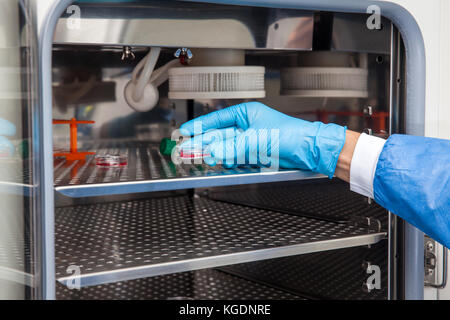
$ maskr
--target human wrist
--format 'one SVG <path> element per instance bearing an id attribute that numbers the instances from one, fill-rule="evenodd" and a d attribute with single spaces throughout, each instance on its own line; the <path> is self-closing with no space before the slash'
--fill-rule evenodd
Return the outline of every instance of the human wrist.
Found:
<path id="1" fill-rule="evenodd" d="M 339 156 L 335 172 L 335 176 L 347 182 L 350 182 L 350 175 L 351 163 L 356 145 L 360 136 L 360 133 L 350 130 L 346 130 L 346 136 L 345 143 L 339 155 Z"/>

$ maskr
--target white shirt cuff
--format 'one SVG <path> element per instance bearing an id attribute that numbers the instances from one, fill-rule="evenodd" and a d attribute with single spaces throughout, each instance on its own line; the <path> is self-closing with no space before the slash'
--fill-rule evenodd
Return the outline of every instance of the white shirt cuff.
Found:
<path id="1" fill-rule="evenodd" d="M 357 142 L 352 159 L 350 169 L 350 190 L 371 198 L 374 198 L 373 183 L 375 173 L 379 157 L 386 141 L 384 139 L 368 135 L 363 133 L 360 136 Z"/>

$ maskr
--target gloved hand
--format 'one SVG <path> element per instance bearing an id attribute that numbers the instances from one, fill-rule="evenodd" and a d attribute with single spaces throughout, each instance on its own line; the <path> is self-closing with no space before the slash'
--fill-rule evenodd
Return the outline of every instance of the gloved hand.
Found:
<path id="1" fill-rule="evenodd" d="M 5 137 L 3 136 L 11 136 L 15 135 L 16 131 L 16 127 L 12 123 L 7 120 L 1 119 L 0 117 L 0 157 L 10 157 L 14 155 L 15 148 L 14 147 L 12 143 Z"/>
<path id="2" fill-rule="evenodd" d="M 255 158 L 259 165 L 268 159 L 262 159 L 260 152 L 268 146 L 266 154 L 272 157 L 278 157 L 279 167 L 309 170 L 327 175 L 332 179 L 336 167 L 339 155 L 345 143 L 346 127 L 318 122 L 311 122 L 291 117 L 268 107 L 260 102 L 249 102 L 240 104 L 199 117 L 182 125 L 180 129 L 180 133 L 187 136 L 197 136 L 181 144 L 182 149 L 201 144 L 210 157 L 205 159 L 206 164 L 213 165 L 220 161 L 226 167 L 244 164 L 255 163 Z"/>

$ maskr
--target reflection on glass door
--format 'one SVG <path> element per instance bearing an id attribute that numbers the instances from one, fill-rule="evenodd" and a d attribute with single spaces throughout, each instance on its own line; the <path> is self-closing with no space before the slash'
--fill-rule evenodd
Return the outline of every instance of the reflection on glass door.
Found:
<path id="1" fill-rule="evenodd" d="M 36 297 L 35 256 L 36 252 L 33 239 L 36 235 L 34 229 L 35 225 L 36 203 L 33 175 L 33 126 L 32 117 L 36 99 L 35 90 L 36 86 L 33 57 L 35 48 L 32 28 L 26 6 L 19 0 L 1 0 L 0 5 L 0 299 L 27 299 Z"/>

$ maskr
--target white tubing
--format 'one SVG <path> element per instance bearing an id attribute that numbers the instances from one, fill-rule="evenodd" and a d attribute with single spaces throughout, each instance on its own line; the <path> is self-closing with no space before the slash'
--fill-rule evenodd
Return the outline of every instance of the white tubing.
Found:
<path id="1" fill-rule="evenodd" d="M 182 65 L 179 60 L 180 59 L 174 59 L 158 69 L 154 71 L 150 80 L 150 83 L 154 85 L 156 87 L 158 87 L 163 83 L 169 79 L 168 70 L 171 68 L 177 67 L 181 67 Z"/>
<path id="2" fill-rule="evenodd" d="M 168 72 L 170 68 L 183 66 L 178 59 L 171 60 L 163 66 L 153 71 L 148 75 L 144 74 L 145 70 L 141 70 L 152 63 L 151 59 L 157 60 L 156 54 L 155 54 L 153 49 L 147 56 L 140 61 L 133 71 L 132 78 L 124 88 L 124 95 L 126 101 L 130 107 L 139 112 L 143 112 L 148 111 L 155 107 L 159 98 L 157 87 L 169 79 Z M 141 81 L 145 84 L 142 90 L 142 94 L 139 99 L 135 99 L 135 95 L 138 91 L 137 86 Z M 150 79 L 146 78 L 150 75 Z"/>
<path id="3" fill-rule="evenodd" d="M 137 81 L 136 87 L 132 98 L 136 101 L 140 101 L 143 95 L 145 87 L 149 81 L 153 71 L 158 59 L 161 49 L 162 48 L 156 47 L 152 47 L 148 55 L 145 59 L 145 65 L 143 70 Z"/>
<path id="4" fill-rule="evenodd" d="M 136 83 L 138 77 L 140 72 L 144 66 L 149 57 L 149 55 L 147 55 L 139 62 L 135 68 L 132 73 L 132 82 Z"/>

